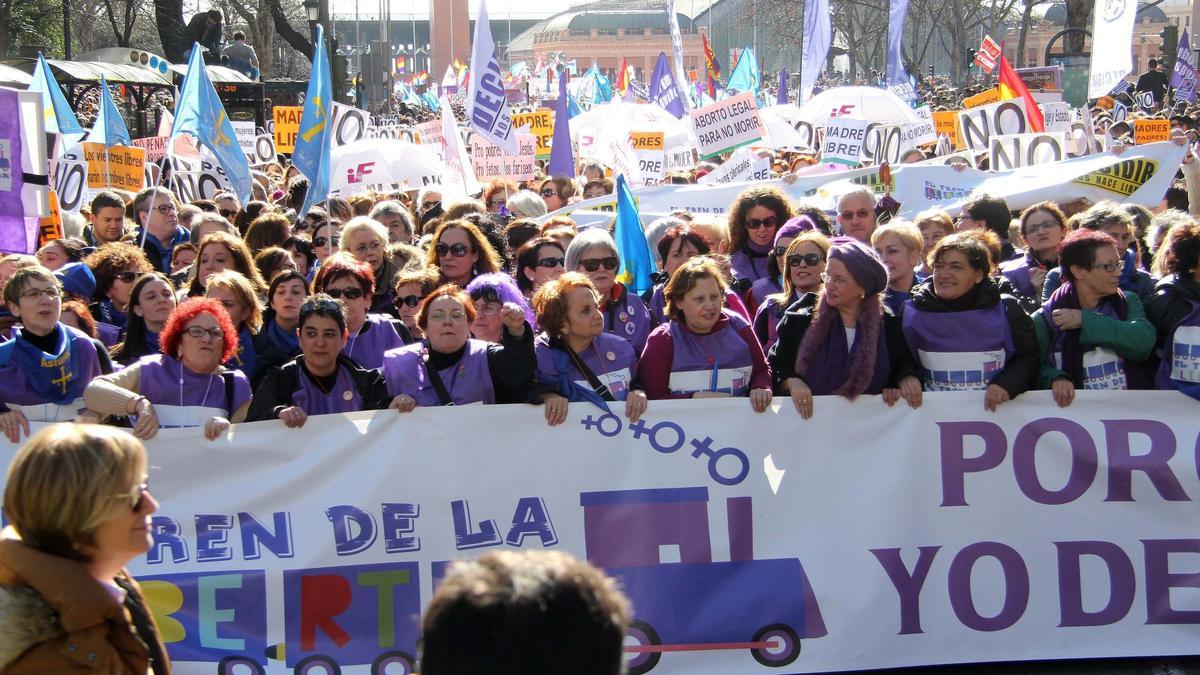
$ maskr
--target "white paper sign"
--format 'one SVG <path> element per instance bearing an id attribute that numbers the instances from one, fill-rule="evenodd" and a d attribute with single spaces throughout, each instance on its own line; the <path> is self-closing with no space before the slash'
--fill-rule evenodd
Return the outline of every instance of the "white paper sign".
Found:
<path id="1" fill-rule="evenodd" d="M 1069 103 L 1063 102 L 1055 102 L 1051 103 L 1046 103 L 1041 105 L 1044 118 L 1044 130 L 1047 132 L 1059 132 L 1068 130 L 1074 117 L 1071 109 Z"/>
<path id="2" fill-rule="evenodd" d="M 1089 75 L 1088 98 L 1095 99 L 1105 96 L 1132 70 L 1132 39 L 1138 4 L 1138 0 L 1095 0 L 1093 12 L 1094 24 L 1092 44 L 1098 46 L 1092 50 Z"/>
<path id="3" fill-rule="evenodd" d="M 702 159 L 713 157 L 759 140 L 763 137 L 765 128 L 752 93 L 747 92 L 700 108 L 689 113 L 695 135 L 699 145 L 698 149 Z"/>
<path id="4" fill-rule="evenodd" d="M 990 168 L 997 170 L 1007 170 L 1047 163 L 1061 161 L 1067 157 L 1064 133 L 1031 133 L 992 137 L 990 144 Z"/>
<path id="5" fill-rule="evenodd" d="M 860 163 L 867 134 L 868 127 L 871 123 L 866 120 L 839 117 L 829 119 L 826 123 L 825 134 L 821 146 L 821 157 L 823 162 L 841 163 L 854 166 Z"/>
<path id="6" fill-rule="evenodd" d="M 719 166 L 713 171 L 698 179 L 698 184 L 711 184 L 769 180 L 771 176 L 771 166 L 769 158 L 760 158 L 749 149 L 744 148 L 738 150 L 725 162 Z"/>

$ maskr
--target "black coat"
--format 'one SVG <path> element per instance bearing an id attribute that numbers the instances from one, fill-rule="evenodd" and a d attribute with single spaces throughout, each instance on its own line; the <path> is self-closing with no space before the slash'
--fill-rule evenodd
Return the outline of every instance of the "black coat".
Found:
<path id="1" fill-rule="evenodd" d="M 247 421 L 276 420 L 283 409 L 293 406 L 293 396 L 300 386 L 300 378 L 310 376 L 302 371 L 304 356 L 302 355 L 281 366 L 273 368 L 265 374 L 255 391 L 247 417 Z M 339 355 L 338 365 L 348 370 L 361 399 L 363 410 L 377 410 L 386 409 L 391 401 L 385 382 L 380 371 L 363 369 L 346 357 Z"/>

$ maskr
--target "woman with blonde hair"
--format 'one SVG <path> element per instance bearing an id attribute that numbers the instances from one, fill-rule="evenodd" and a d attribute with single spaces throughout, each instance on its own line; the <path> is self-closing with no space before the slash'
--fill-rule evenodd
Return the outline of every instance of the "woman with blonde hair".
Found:
<path id="1" fill-rule="evenodd" d="M 799 301 L 805 306 L 814 306 L 822 285 L 830 243 L 828 238 L 819 231 L 807 231 L 792 240 L 784 255 L 786 271 L 783 277 L 783 292 L 768 296 L 755 315 L 754 326 L 755 333 L 763 347 L 767 353 L 777 341 L 777 327 L 785 312 Z"/>
<path id="2" fill-rule="evenodd" d="M 254 342 L 263 325 L 263 313 L 261 303 L 250 282 L 241 274 L 233 270 L 226 270 L 210 276 L 206 288 L 206 296 L 220 302 L 225 308 L 238 332 L 238 345 L 233 355 L 224 364 L 226 368 L 241 370 L 247 377 L 255 372 L 257 358 Z"/>

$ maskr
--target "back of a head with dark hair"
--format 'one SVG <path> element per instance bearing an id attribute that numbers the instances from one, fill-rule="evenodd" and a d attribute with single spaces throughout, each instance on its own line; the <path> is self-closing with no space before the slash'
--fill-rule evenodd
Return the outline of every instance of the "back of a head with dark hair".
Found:
<path id="1" fill-rule="evenodd" d="M 126 209 L 125 203 L 117 193 L 107 190 L 96 193 L 90 203 L 90 210 L 93 215 L 97 214 L 98 209 L 105 208 L 117 208 Z"/>
<path id="2" fill-rule="evenodd" d="M 1178 226 L 1170 246 L 1170 254 L 1169 271 L 1177 277 L 1184 278 L 1192 277 L 1194 271 L 1200 264 L 1200 225 L 1190 223 Z"/>
<path id="3" fill-rule="evenodd" d="M 1000 237 L 1002 241 L 1007 241 L 1012 217 L 1006 201 L 1001 198 L 986 194 L 982 194 L 971 198 L 962 208 L 962 214 L 966 215 L 972 219 L 986 222 L 986 227 Z"/>
<path id="4" fill-rule="evenodd" d="M 504 269 L 512 269 L 513 255 L 509 242 L 506 227 L 506 221 L 493 213 L 468 213 L 461 219 L 473 224 L 478 228 L 501 259 Z"/>
<path id="5" fill-rule="evenodd" d="M 1172 185 L 1166 192 L 1164 198 L 1167 204 L 1167 208 L 1170 209 L 1188 212 L 1189 208 L 1189 197 L 1186 189 L 1179 185 Z"/>
<path id="6" fill-rule="evenodd" d="M 476 560 L 456 563 L 438 588 L 424 614 L 420 672 L 424 675 L 547 675 L 565 673 L 576 675 L 618 675 L 623 669 L 623 638 L 630 619 L 630 605 L 611 579 L 592 566 L 559 551 L 497 551 Z"/>

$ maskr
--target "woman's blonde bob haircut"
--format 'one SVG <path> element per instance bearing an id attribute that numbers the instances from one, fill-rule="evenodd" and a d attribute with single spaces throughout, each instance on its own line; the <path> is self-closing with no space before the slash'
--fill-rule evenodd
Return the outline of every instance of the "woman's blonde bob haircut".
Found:
<path id="1" fill-rule="evenodd" d="M 45 428 L 33 435 L 17 453 L 9 467 L 3 503 L 5 513 L 11 524 L 27 545 L 52 555 L 87 561 L 83 548 L 92 545 L 95 532 L 104 522 L 132 508 L 138 488 L 145 480 L 147 461 L 145 447 L 134 436 L 118 428 L 91 424 L 60 423 Z"/>

